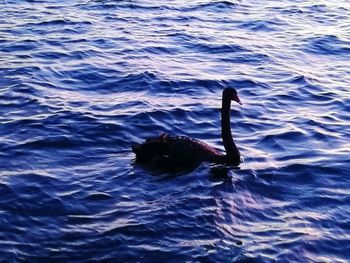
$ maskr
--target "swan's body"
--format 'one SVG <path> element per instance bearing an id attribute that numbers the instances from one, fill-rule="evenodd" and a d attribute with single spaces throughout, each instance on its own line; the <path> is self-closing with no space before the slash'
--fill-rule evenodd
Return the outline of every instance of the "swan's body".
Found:
<path id="1" fill-rule="evenodd" d="M 173 168 L 180 166 L 190 166 L 204 162 L 209 162 L 233 165 L 240 165 L 240 154 L 233 140 L 230 125 L 230 110 L 231 100 L 241 103 L 234 88 L 227 88 L 223 91 L 221 120 L 222 138 L 224 146 L 226 151 L 226 155 L 221 153 L 207 144 L 198 140 L 187 137 L 164 134 L 155 137 L 147 138 L 145 142 L 133 145 L 132 149 L 136 155 L 136 162 L 154 165 L 164 169 Z"/>

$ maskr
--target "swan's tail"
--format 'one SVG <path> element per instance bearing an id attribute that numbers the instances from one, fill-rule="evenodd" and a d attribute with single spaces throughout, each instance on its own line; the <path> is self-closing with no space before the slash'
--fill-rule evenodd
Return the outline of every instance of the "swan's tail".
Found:
<path id="1" fill-rule="evenodd" d="M 132 151 L 136 154 L 138 154 L 140 152 L 141 144 L 137 143 L 136 143 L 132 145 Z"/>

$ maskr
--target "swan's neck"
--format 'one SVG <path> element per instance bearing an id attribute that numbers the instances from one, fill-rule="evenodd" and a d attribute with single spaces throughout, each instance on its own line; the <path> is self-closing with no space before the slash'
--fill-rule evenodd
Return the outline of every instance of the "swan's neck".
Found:
<path id="1" fill-rule="evenodd" d="M 238 165 L 240 162 L 240 154 L 238 149 L 233 140 L 231 131 L 230 122 L 230 113 L 231 99 L 223 94 L 222 102 L 221 123 L 221 133 L 223 142 L 226 152 L 226 162 L 227 164 Z"/>

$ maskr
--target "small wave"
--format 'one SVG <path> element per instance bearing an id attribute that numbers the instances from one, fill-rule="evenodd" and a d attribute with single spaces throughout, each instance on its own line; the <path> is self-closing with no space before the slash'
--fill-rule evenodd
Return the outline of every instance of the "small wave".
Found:
<path id="1" fill-rule="evenodd" d="M 85 199 L 89 201 L 99 201 L 108 200 L 112 198 L 112 196 L 106 193 L 96 192 L 94 193 L 90 193 Z"/>
<path id="2" fill-rule="evenodd" d="M 311 5 L 307 7 L 312 13 L 324 13 L 328 11 L 327 5 L 323 4 L 313 4 L 315 5 Z"/>
<path id="3" fill-rule="evenodd" d="M 0 193 L 2 197 L 0 201 L 1 205 L 3 205 L 7 203 L 9 203 L 16 199 L 15 193 L 11 187 L 5 184 L 0 183 Z"/>
<path id="4" fill-rule="evenodd" d="M 275 97 L 285 101 L 299 101 L 303 101 L 307 100 L 310 104 L 317 105 L 334 105 L 339 103 L 335 100 L 337 95 L 331 92 L 325 92 L 323 87 L 320 82 L 314 79 L 301 75 L 294 75 L 281 81 L 285 83 L 289 86 L 290 85 L 297 86 L 297 89 L 291 89 L 287 91 L 280 94 L 276 93 Z"/>
<path id="5" fill-rule="evenodd" d="M 163 54 L 173 55 L 178 53 L 178 48 L 172 47 L 153 46 L 150 47 L 147 47 L 139 49 L 135 52 L 143 54 L 146 53 L 156 54 L 160 54 L 165 55 Z"/>
<path id="6" fill-rule="evenodd" d="M 9 52 L 13 53 L 17 52 L 30 51 L 37 49 L 39 47 L 39 43 L 37 41 L 29 39 L 25 40 L 17 41 L 12 42 L 6 41 L 5 40 L 3 44 L 2 42 L 0 49 L 0 52 Z"/>
<path id="7" fill-rule="evenodd" d="M 67 53 L 54 51 L 44 51 L 42 52 L 37 52 L 32 54 L 32 56 L 39 58 L 48 59 L 64 59 L 70 56 Z"/>
<path id="8" fill-rule="evenodd" d="M 274 7 L 274 10 L 278 10 L 281 14 L 302 14 L 306 12 L 300 7 L 296 5 L 291 5 L 287 8 L 283 7 Z"/>
<path id="9" fill-rule="evenodd" d="M 324 55 L 343 55 L 347 56 L 350 55 L 350 41 L 343 40 L 338 37 L 334 35 L 322 35 L 324 36 L 311 37 L 313 38 L 306 39 L 307 44 L 305 49 L 307 52 L 319 54 Z"/>
<path id="10" fill-rule="evenodd" d="M 226 56 L 219 59 L 225 62 L 235 63 L 240 64 L 245 64 L 243 63 L 254 65 L 258 65 L 263 64 L 269 62 L 270 58 L 268 55 L 259 53 L 247 52 L 242 52 L 237 55 L 236 54 L 233 56 Z"/>
<path id="11" fill-rule="evenodd" d="M 137 73 L 131 73 L 118 79 L 115 81 L 116 87 L 120 88 L 127 87 L 130 89 L 135 90 L 141 90 L 146 89 L 151 86 L 150 85 L 158 80 L 158 79 L 157 75 L 149 71 L 143 71 L 145 72 Z"/>
<path id="12" fill-rule="evenodd" d="M 190 7 L 184 8 L 185 11 L 198 11 L 202 10 L 217 11 L 230 11 L 235 8 L 236 8 L 238 4 L 236 2 L 226 1 L 214 1 L 216 2 L 211 2 L 198 4 L 194 6 Z"/>
<path id="13" fill-rule="evenodd" d="M 109 68 L 100 67 L 96 67 L 92 65 L 79 65 L 78 69 L 70 70 L 57 70 L 54 68 L 50 68 L 51 74 L 54 76 L 59 78 L 61 83 L 63 87 L 70 86 L 70 89 L 74 89 L 73 85 L 81 90 L 98 90 L 99 92 L 103 92 L 104 88 L 110 89 L 110 92 L 113 92 L 113 87 L 110 83 L 114 82 L 115 76 L 121 75 L 119 71 Z M 66 55 L 74 59 L 77 54 L 75 53 L 71 53 Z M 78 53 L 78 55 L 86 56 L 86 53 Z M 120 79 L 116 81 L 120 83 L 123 81 Z"/>
<path id="14" fill-rule="evenodd" d="M 198 37 L 197 37 L 193 35 L 189 34 L 185 32 L 171 32 L 167 34 L 167 36 L 179 41 L 182 43 L 183 41 L 191 43 L 191 41 L 197 41 L 197 40 L 202 38 Z M 205 40 L 204 38 L 203 40 Z"/>
<path id="15" fill-rule="evenodd" d="M 74 21 L 63 19 L 53 19 L 55 20 L 39 21 L 41 22 L 31 23 L 27 23 L 25 26 L 33 27 L 31 26 L 37 27 L 39 26 L 47 28 L 45 27 L 50 26 L 56 26 L 75 25 L 92 25 L 92 22 L 88 21 Z"/>
<path id="16" fill-rule="evenodd" d="M 2 208 L 11 211 L 12 213 L 21 214 L 28 216 L 41 216 L 64 215 L 69 213 L 65 208 L 63 202 L 59 198 L 47 192 L 52 192 L 53 188 L 59 187 L 60 183 L 58 180 L 45 174 L 33 173 L 23 173 L 21 174 L 17 174 L 14 180 L 6 185 L 0 184 L 0 192 L 4 198 L 0 202 Z M 4 202 L 5 198 L 7 198 L 7 202 Z"/>
<path id="17" fill-rule="evenodd" d="M 59 149 L 66 148 L 71 148 L 78 145 L 82 144 L 78 142 L 73 140 L 67 136 L 58 136 L 54 137 L 52 136 L 47 138 L 41 139 L 34 139 L 30 141 L 26 142 L 21 145 L 21 147 L 25 148 L 29 147 L 30 148 L 43 148 L 41 147 L 50 148 L 55 148 Z"/>
<path id="18" fill-rule="evenodd" d="M 195 48 L 197 51 L 210 54 L 223 54 L 228 53 L 243 52 L 248 51 L 247 49 L 239 45 L 233 44 L 216 44 L 196 43 L 191 46 L 191 48 Z"/>
<path id="19" fill-rule="evenodd" d="M 144 5 L 132 3 L 123 3 L 122 5 L 118 5 L 119 8 L 124 8 L 132 10 L 146 10 L 157 11 L 166 10 L 170 10 L 174 9 L 170 6 L 168 5 Z"/>
<path id="20" fill-rule="evenodd" d="M 282 21 L 277 19 L 272 19 L 274 20 L 260 20 L 250 21 L 244 22 L 239 24 L 239 27 L 244 28 L 246 28 L 253 31 L 265 31 L 267 32 L 276 31 L 278 30 L 287 24 Z"/>
<path id="21" fill-rule="evenodd" d="M 156 85 L 162 88 L 162 92 L 171 93 L 177 91 L 185 91 L 188 95 L 192 94 L 196 94 L 198 95 L 202 92 L 197 88 L 200 87 L 205 88 L 205 91 L 211 91 L 213 92 L 225 86 L 225 81 L 208 79 L 200 79 L 194 78 L 191 80 L 159 80 L 155 82 Z"/>
<path id="22" fill-rule="evenodd" d="M 64 83 L 73 84 L 81 90 L 85 90 L 93 92 L 98 92 L 102 94 L 108 94 L 118 92 L 123 92 L 126 88 L 128 91 L 141 92 L 148 91 L 146 92 L 153 94 L 159 94 L 163 93 L 170 94 L 177 92 L 184 91 L 188 95 L 197 93 L 200 94 L 202 90 L 198 90 L 198 86 L 206 89 L 203 91 L 211 91 L 213 92 L 229 84 L 222 80 L 202 79 L 195 78 L 187 80 L 168 80 L 153 72 L 147 71 L 126 74 L 114 70 L 101 68 L 93 68 L 89 67 L 85 68 L 85 73 L 80 70 L 71 70 L 67 72 L 58 71 L 53 73 L 57 76 L 70 76 L 70 78 L 61 80 Z M 235 81 L 235 83 L 244 84 L 243 81 Z"/>
<path id="23" fill-rule="evenodd" d="M 79 8 L 89 10 L 104 10 L 102 9 L 110 10 L 114 9 L 123 10 L 127 10 L 131 12 L 154 11 L 170 10 L 174 10 L 177 8 L 170 6 L 172 5 L 159 5 L 145 4 L 137 3 L 133 1 L 119 1 L 115 2 L 105 1 L 106 2 L 98 1 L 97 3 L 93 3 L 93 1 L 89 1 L 88 3 L 80 4 L 77 5 Z"/>
<path id="24" fill-rule="evenodd" d="M 1 70 L 3 75 L 4 74 L 9 75 L 13 77 L 16 76 L 16 77 L 25 76 L 30 76 L 40 71 L 41 69 L 40 67 L 34 66 L 19 66 L 15 68 L 2 68 Z M 18 84 L 12 89 L 18 91 L 19 91 L 27 93 L 26 90 L 28 90 L 28 88 Z M 20 78 L 17 78 L 17 82 L 18 80 Z"/>

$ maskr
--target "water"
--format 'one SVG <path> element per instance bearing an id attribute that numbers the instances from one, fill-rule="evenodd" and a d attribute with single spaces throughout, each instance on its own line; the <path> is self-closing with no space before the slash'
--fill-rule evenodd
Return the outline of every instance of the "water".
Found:
<path id="1" fill-rule="evenodd" d="M 350 257 L 350 194 L 348 173 L 350 166 L 350 4 L 346 1 L 225 1 L 90 1 L 11 0 L 0 2 L 0 46 L 0 262 L 275 262 L 347 262 Z M 222 89 L 227 86 L 236 87 L 244 106 L 232 105 L 232 130 L 244 160 L 239 169 L 227 169 L 218 165 L 203 164 L 193 170 L 170 174 L 144 168 L 134 164 L 131 144 L 161 132 L 190 136 L 203 140 L 215 147 L 223 149 L 220 137 L 220 104 Z"/>

